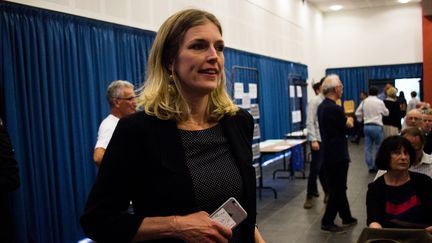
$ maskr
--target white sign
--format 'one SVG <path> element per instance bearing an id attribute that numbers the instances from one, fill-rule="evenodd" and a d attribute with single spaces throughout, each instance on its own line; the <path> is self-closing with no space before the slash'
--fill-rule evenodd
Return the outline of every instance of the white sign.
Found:
<path id="1" fill-rule="evenodd" d="M 296 86 L 297 88 L 297 96 L 298 98 L 302 97 L 302 87 L 300 86 Z"/>
<path id="2" fill-rule="evenodd" d="M 244 93 L 242 99 L 242 108 L 246 109 L 250 108 L 251 104 L 251 100 L 248 93 Z"/>
<path id="3" fill-rule="evenodd" d="M 301 122 L 301 111 L 299 110 L 295 111 L 292 111 L 292 123 L 296 123 Z"/>
<path id="4" fill-rule="evenodd" d="M 237 99 L 242 99 L 243 97 L 243 83 L 238 83 L 237 81 L 234 85 L 234 98 Z"/>
<path id="5" fill-rule="evenodd" d="M 290 98 L 294 98 L 295 96 L 295 89 L 293 85 L 290 85 L 289 90 L 289 92 Z"/>
<path id="6" fill-rule="evenodd" d="M 257 84 L 251 83 L 249 83 L 249 97 L 252 99 L 256 99 L 257 97 Z"/>

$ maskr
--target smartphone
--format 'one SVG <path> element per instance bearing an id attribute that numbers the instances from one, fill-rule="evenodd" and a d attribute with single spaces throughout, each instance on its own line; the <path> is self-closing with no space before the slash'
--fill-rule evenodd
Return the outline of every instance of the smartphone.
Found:
<path id="1" fill-rule="evenodd" d="M 247 217 L 247 213 L 242 207 L 238 201 L 233 197 L 230 197 L 227 201 L 222 204 L 217 210 L 210 215 L 210 219 L 211 218 L 216 221 L 227 227 L 232 229 L 238 225 Z"/>

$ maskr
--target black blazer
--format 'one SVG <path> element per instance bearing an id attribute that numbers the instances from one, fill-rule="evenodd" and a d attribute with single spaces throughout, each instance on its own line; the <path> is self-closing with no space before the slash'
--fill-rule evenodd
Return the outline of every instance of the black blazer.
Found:
<path id="1" fill-rule="evenodd" d="M 347 131 L 346 124 L 347 119 L 345 115 L 342 107 L 337 105 L 333 100 L 326 98 L 319 106 L 317 112 L 320 131 L 322 141 L 321 145 L 323 150 L 324 156 L 324 163 L 329 164 L 335 165 L 341 163 L 346 163 L 350 161 L 350 160 L 346 135 Z"/>
<path id="2" fill-rule="evenodd" d="M 194 213 L 195 199 L 192 180 L 186 165 L 186 159 L 179 133 L 175 122 L 171 120 L 161 120 L 153 116 L 149 116 L 143 112 L 138 112 L 120 120 L 105 153 L 99 172 L 88 199 L 84 213 L 81 219 L 81 224 L 86 234 L 91 238 L 99 242 L 129 242 L 136 233 L 144 217 L 179 215 Z M 239 201 L 248 213 L 248 217 L 239 227 L 248 242 L 253 242 L 256 210 L 256 186 L 255 171 L 252 165 L 252 156 L 251 145 L 253 133 L 253 119 L 248 112 L 241 110 L 234 116 L 225 116 L 219 121 L 225 135 L 229 142 L 229 147 L 235 159 L 243 180 L 245 191 L 245 197 Z M 135 214 L 131 215 L 126 213 L 130 200 L 132 200 Z M 174 239 L 166 239 L 153 242 L 182 242 Z"/>

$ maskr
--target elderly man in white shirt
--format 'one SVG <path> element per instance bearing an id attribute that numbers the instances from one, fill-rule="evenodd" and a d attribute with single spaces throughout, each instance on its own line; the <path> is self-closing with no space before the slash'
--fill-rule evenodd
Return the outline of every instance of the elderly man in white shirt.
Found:
<path id="1" fill-rule="evenodd" d="M 401 133 L 401 135 L 409 140 L 414 149 L 416 154 L 416 158 L 415 163 L 410 166 L 409 170 L 415 172 L 419 173 L 424 174 L 432 178 L 432 155 L 427 154 L 423 151 L 425 139 L 423 132 L 419 129 L 415 127 L 405 128 Z M 375 180 L 387 172 L 384 170 L 379 170 L 375 178 Z"/>
<path id="2" fill-rule="evenodd" d="M 374 162 L 374 156 L 377 151 L 383 140 L 383 127 L 382 116 L 389 116 L 389 111 L 386 107 L 383 101 L 377 97 L 378 91 L 376 87 L 373 86 L 369 88 L 369 95 L 362 103 L 357 109 L 355 113 L 358 119 L 363 119 L 364 123 L 365 147 L 365 158 L 369 171 L 369 173 L 373 173 L 377 172 Z"/>

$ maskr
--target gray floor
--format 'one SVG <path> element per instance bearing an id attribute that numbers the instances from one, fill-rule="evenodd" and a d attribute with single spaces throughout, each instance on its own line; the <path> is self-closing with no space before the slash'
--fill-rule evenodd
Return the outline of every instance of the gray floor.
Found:
<path id="1" fill-rule="evenodd" d="M 319 198 L 315 199 L 315 203 L 313 208 L 308 210 L 304 209 L 303 205 L 306 195 L 306 191 L 307 179 L 272 179 L 272 171 L 276 168 L 281 168 L 283 163 L 273 163 L 264 169 L 264 185 L 273 187 L 277 190 L 278 198 L 274 200 L 272 191 L 266 189 L 262 190 L 262 198 L 257 200 L 257 223 L 264 238 L 268 243 L 314 243 L 341 242 L 345 243 L 356 242 L 362 230 L 366 225 L 366 209 L 365 205 L 367 185 L 375 176 L 368 173 L 367 167 L 364 161 L 363 147 L 363 139 L 359 145 L 350 143 L 349 149 L 352 161 L 348 173 L 348 188 L 347 193 L 350 204 L 352 215 L 358 219 L 359 223 L 355 226 L 348 228 L 346 233 L 338 234 L 325 232 L 320 229 L 320 222 L 326 206 L 323 202 L 323 194 L 321 189 Z M 334 223 L 341 224 L 340 217 Z"/>

